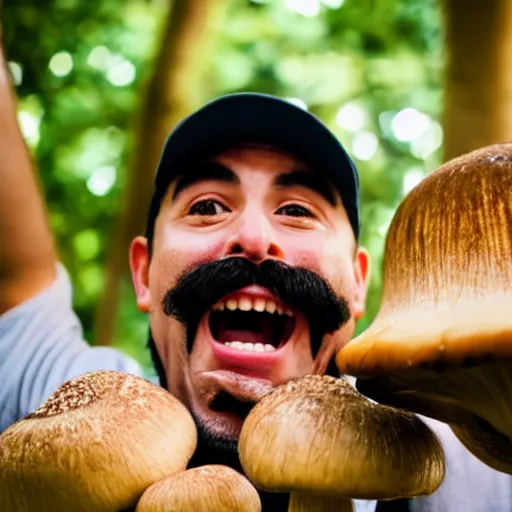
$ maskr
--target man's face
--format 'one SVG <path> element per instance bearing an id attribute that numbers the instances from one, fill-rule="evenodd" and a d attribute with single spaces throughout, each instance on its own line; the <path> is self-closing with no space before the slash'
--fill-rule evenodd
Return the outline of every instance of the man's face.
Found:
<path id="1" fill-rule="evenodd" d="M 169 186 L 155 224 L 152 255 L 149 259 L 145 238 L 136 238 L 131 249 L 131 264 L 139 308 L 150 312 L 151 331 L 166 373 L 169 391 L 181 400 L 193 414 L 200 428 L 211 437 L 226 441 L 237 441 L 248 408 L 275 386 L 310 373 L 324 373 L 334 354 L 353 335 L 355 320 L 364 313 L 368 261 L 365 251 L 356 248 L 353 232 L 339 196 L 324 178 L 289 153 L 267 147 L 248 145 L 229 149 L 208 160 L 193 165 Z M 334 299 L 344 299 L 350 313 L 340 321 L 336 331 L 326 334 L 319 325 L 313 326 L 315 314 L 308 307 L 317 299 L 316 281 L 292 280 L 290 297 L 300 295 L 300 288 L 310 287 L 311 301 L 305 304 L 279 296 L 268 287 L 250 283 L 216 298 L 214 304 L 202 304 L 233 279 L 232 263 L 252 263 L 251 268 L 269 260 L 286 264 L 285 268 L 301 268 L 311 271 L 335 293 Z M 212 266 L 187 286 L 197 294 L 187 299 L 187 320 L 168 313 L 167 305 L 182 277 L 208 263 Z M 210 282 L 209 273 L 216 273 L 216 280 Z M 315 332 L 321 333 L 314 347 Z"/>

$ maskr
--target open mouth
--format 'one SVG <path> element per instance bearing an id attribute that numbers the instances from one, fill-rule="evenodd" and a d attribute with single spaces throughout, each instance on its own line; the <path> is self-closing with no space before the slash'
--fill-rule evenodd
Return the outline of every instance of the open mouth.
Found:
<path id="1" fill-rule="evenodd" d="M 295 326 L 295 317 L 293 311 L 288 307 L 275 300 L 242 296 L 223 299 L 213 306 L 209 319 L 209 325 L 212 336 L 217 342 L 234 349 L 255 352 L 272 352 L 284 346 L 290 338 Z"/>

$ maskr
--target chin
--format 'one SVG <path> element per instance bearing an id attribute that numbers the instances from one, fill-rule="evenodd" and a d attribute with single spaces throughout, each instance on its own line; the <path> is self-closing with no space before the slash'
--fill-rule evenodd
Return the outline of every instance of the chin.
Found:
<path id="1" fill-rule="evenodd" d="M 214 440 L 230 442 L 238 442 L 243 422 L 243 418 L 238 417 L 230 413 L 224 413 L 220 411 L 214 412 L 213 411 L 207 415 L 201 415 L 195 414 L 196 424 L 201 431 L 210 438 Z"/>
<path id="2" fill-rule="evenodd" d="M 243 421 L 239 418 L 233 418 L 226 414 L 219 412 L 213 412 L 199 415 L 196 411 L 191 411 L 197 427 L 198 435 L 198 443 L 196 451 L 189 463 L 189 468 L 212 464 L 221 464 L 232 468 L 243 474 L 243 470 L 238 455 L 238 441 Z"/>

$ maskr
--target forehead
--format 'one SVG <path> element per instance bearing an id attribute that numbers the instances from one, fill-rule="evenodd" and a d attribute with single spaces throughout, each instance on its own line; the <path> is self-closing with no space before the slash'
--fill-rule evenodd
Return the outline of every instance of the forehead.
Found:
<path id="1" fill-rule="evenodd" d="M 300 158 L 284 150 L 272 146 L 254 143 L 244 143 L 231 146 L 208 157 L 205 157 L 189 163 L 171 184 L 168 190 L 173 198 L 188 187 L 196 183 L 208 180 L 216 180 L 240 185 L 243 181 L 252 182 L 250 178 L 265 175 L 269 178 L 269 185 L 282 188 L 296 186 L 302 186 L 320 194 L 332 204 L 338 203 L 338 194 L 329 181 Z"/>

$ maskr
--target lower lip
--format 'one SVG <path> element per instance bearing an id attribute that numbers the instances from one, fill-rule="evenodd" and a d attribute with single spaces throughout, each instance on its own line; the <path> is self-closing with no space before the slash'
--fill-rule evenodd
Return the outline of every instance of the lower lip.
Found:
<path id="1" fill-rule="evenodd" d="M 286 345 L 273 351 L 267 352 L 258 352 L 232 348 L 216 341 L 212 339 L 212 346 L 213 354 L 224 368 L 226 366 L 244 371 L 253 371 L 260 375 L 262 370 L 266 370 L 274 367 L 281 360 L 283 351 Z"/>
<path id="2" fill-rule="evenodd" d="M 202 378 L 207 380 L 211 384 L 213 383 L 218 389 L 222 389 L 238 400 L 255 403 L 273 390 L 274 384 L 269 380 L 261 378 L 256 378 L 228 370 L 212 370 L 203 373 Z"/>

